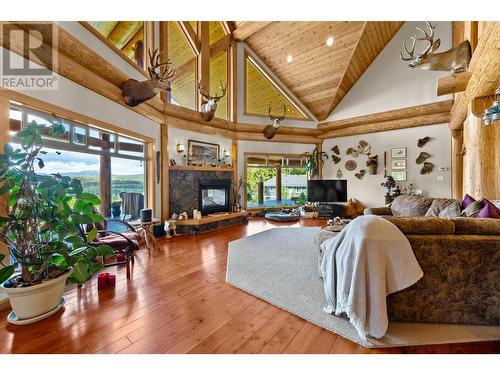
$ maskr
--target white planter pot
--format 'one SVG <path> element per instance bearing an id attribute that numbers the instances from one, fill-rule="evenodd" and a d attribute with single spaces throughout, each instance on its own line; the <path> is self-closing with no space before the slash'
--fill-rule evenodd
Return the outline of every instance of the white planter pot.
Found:
<path id="1" fill-rule="evenodd" d="M 36 285 L 22 288 L 6 288 L 0 285 L 0 291 L 7 294 L 14 313 L 19 320 L 31 319 L 38 316 L 43 315 L 56 308 L 61 301 L 67 279 L 72 272 L 71 268 L 70 271 L 54 279 L 48 280 Z"/>

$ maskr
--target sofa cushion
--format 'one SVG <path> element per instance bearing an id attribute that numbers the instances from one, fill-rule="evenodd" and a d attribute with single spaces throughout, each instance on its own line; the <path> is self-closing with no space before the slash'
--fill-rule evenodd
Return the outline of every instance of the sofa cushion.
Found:
<path id="1" fill-rule="evenodd" d="M 455 234 L 460 235 L 500 235 L 500 220 L 496 219 L 491 219 L 487 218 L 483 219 L 462 217 L 458 217 L 449 219 L 454 223 L 455 227 Z"/>
<path id="2" fill-rule="evenodd" d="M 403 234 L 433 234 L 446 235 L 455 233 L 455 226 L 453 222 L 447 219 L 428 217 L 406 217 L 388 216 L 384 219 L 388 220 L 397 226 Z"/>
<path id="3" fill-rule="evenodd" d="M 441 218 L 447 218 L 460 217 L 461 215 L 461 209 L 460 204 L 456 201 L 455 201 L 442 210 L 439 214 L 440 219 Z"/>
<path id="4" fill-rule="evenodd" d="M 433 198 L 418 196 L 406 195 L 402 195 L 395 198 L 391 205 L 391 209 L 394 216 L 424 216 L 433 202 Z"/>
<path id="5" fill-rule="evenodd" d="M 455 202 L 458 203 L 458 201 L 454 199 L 446 198 L 437 198 L 433 200 L 431 205 L 427 211 L 425 215 L 425 216 L 438 217 L 439 217 L 440 212 L 442 211 Z"/>
<path id="6" fill-rule="evenodd" d="M 481 210 L 482 208 L 482 203 L 477 201 L 475 201 L 471 203 L 462 211 L 462 216 L 470 217 L 472 218 L 476 218 Z"/>
<path id="7" fill-rule="evenodd" d="M 486 199 L 483 199 L 483 207 L 478 214 L 477 218 L 489 218 L 500 219 L 500 209 L 497 208 L 493 203 Z"/>
<path id="8" fill-rule="evenodd" d="M 477 201 L 474 198 L 467 194 L 466 193 L 462 201 L 462 208 L 464 209 L 468 207 L 468 206 Z"/>

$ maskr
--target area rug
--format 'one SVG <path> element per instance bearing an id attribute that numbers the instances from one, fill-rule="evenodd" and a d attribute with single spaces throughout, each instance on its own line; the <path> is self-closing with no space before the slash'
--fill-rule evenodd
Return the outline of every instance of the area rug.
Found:
<path id="1" fill-rule="evenodd" d="M 347 319 L 322 312 L 325 302 L 322 281 L 318 276 L 317 265 L 317 247 L 314 243 L 314 238 L 320 229 L 316 228 L 282 228 L 272 229 L 231 242 L 229 246 L 226 281 L 231 284 L 280 308 L 368 348 L 440 344 L 500 340 L 500 327 L 464 325 L 412 323 L 390 323 L 387 333 L 383 338 L 366 340 L 359 336 Z"/>

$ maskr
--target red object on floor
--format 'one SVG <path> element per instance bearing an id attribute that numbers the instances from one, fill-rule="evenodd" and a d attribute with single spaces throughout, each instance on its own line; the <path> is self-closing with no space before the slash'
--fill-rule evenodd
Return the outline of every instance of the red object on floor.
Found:
<path id="1" fill-rule="evenodd" d="M 125 254 L 121 253 L 118 253 L 116 256 L 116 261 L 119 262 L 124 262 L 126 259 Z"/>
<path id="2" fill-rule="evenodd" d="M 107 282 L 109 275 L 109 273 L 103 273 L 98 275 L 98 290 L 100 290 L 106 287 L 107 286 Z"/>
<path id="3" fill-rule="evenodd" d="M 116 283 L 116 276 L 114 275 L 109 275 L 107 279 L 107 286 L 114 287 L 115 287 Z"/>

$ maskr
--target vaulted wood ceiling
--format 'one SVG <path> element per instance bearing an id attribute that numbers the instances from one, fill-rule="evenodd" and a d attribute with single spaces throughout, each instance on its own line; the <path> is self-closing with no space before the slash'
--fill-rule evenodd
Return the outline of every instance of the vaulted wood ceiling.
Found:
<path id="1" fill-rule="evenodd" d="M 333 110 L 352 87 L 399 29 L 404 22 L 350 22 L 345 21 L 327 22 L 261 22 L 235 21 L 233 34 L 236 40 L 245 41 L 273 72 L 301 101 L 320 121 L 325 119 Z M 334 43 L 330 47 L 325 44 L 328 37 L 334 37 Z M 289 55 L 293 56 L 291 62 L 286 62 Z"/>

